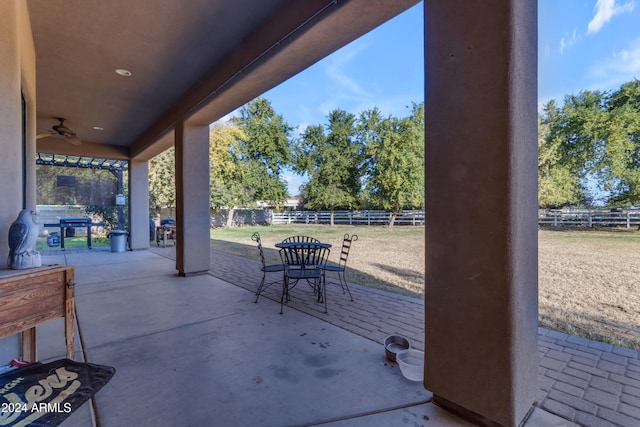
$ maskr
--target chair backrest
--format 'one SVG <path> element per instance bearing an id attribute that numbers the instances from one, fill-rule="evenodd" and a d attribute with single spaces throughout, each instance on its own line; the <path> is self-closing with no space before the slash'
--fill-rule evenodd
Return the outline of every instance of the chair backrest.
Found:
<path id="1" fill-rule="evenodd" d="M 340 266 L 345 266 L 347 262 L 348 256 L 351 248 L 352 242 L 356 241 L 358 240 L 358 236 L 354 234 L 350 236 L 349 234 L 345 234 L 343 238 L 343 243 L 340 256 L 339 263 Z"/>
<path id="2" fill-rule="evenodd" d="M 330 249 L 326 247 L 322 247 L 308 251 L 306 260 L 307 264 L 322 267 L 326 264 L 330 253 Z"/>
<path id="3" fill-rule="evenodd" d="M 253 241 L 257 242 L 257 244 L 259 251 L 263 267 L 266 266 L 266 263 L 264 254 L 259 233 L 255 231 L 251 237 Z"/>
<path id="4" fill-rule="evenodd" d="M 291 236 L 286 238 L 281 241 L 284 243 L 290 242 L 297 243 L 306 243 L 310 242 L 313 243 L 317 243 L 321 242 L 317 239 L 309 236 L 296 235 L 298 236 Z"/>
<path id="5" fill-rule="evenodd" d="M 291 266 L 307 266 L 311 267 L 322 266 L 326 264 L 330 249 L 326 247 L 305 248 L 297 247 L 288 247 L 280 250 L 280 253 L 283 264 Z"/>

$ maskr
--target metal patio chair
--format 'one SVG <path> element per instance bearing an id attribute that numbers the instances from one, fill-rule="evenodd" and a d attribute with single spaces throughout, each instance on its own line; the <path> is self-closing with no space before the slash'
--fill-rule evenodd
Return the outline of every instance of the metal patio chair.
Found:
<path id="1" fill-rule="evenodd" d="M 318 247 L 311 249 L 306 248 L 305 256 L 300 256 L 299 252 L 300 248 L 295 246 L 281 249 L 280 253 L 285 270 L 283 292 L 281 298 L 281 315 L 283 311 L 283 303 L 291 300 L 289 292 L 302 280 L 308 282 L 311 286 L 315 295 L 317 295 L 318 302 L 324 302 L 325 313 L 327 313 L 327 304 L 325 280 L 325 276 L 323 266 L 325 265 L 331 249 L 324 247 Z"/>
<path id="2" fill-rule="evenodd" d="M 286 238 L 281 241 L 284 243 L 288 242 L 301 243 L 317 243 L 321 242 L 317 239 L 309 236 L 297 235 L 295 236 L 291 236 Z"/>
<path id="3" fill-rule="evenodd" d="M 357 235 L 353 235 L 345 234 L 343 238 L 343 243 L 341 251 L 338 265 L 325 264 L 325 265 L 321 267 L 326 272 L 336 272 L 344 295 L 345 287 L 349 294 L 351 301 L 354 301 L 347 282 L 345 276 L 346 267 L 347 261 L 349 254 L 351 248 L 352 242 L 357 241 L 358 237 Z"/>
<path id="4" fill-rule="evenodd" d="M 308 236 L 300 235 L 292 236 L 283 239 L 281 243 L 321 243 L 318 239 Z M 297 264 L 302 262 L 308 265 L 313 264 L 306 259 L 308 256 L 308 250 L 299 250 L 294 254 L 290 254 L 298 257 Z"/>
<path id="5" fill-rule="evenodd" d="M 284 287 L 284 273 L 285 267 L 283 263 L 277 264 L 267 264 L 265 258 L 260 236 L 258 232 L 255 232 L 251 237 L 252 240 L 256 242 L 258 247 L 262 264 L 261 270 L 263 273 L 262 279 L 255 293 L 256 297 L 255 303 L 257 303 L 260 295 L 266 288 L 273 284 L 278 283 L 282 283 Z M 268 273 L 282 273 L 281 279 L 266 283 L 266 277 Z"/>

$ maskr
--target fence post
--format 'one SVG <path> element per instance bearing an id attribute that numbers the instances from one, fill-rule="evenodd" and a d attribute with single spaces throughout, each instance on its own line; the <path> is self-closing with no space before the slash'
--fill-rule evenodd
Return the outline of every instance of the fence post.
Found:
<path id="1" fill-rule="evenodd" d="M 554 227 L 557 227 L 558 225 L 557 215 L 558 217 L 558 211 L 554 211 L 554 224 L 553 222 Z"/>
<path id="2" fill-rule="evenodd" d="M 626 228 L 630 228 L 630 213 L 628 212 L 626 212 Z"/>
<path id="3" fill-rule="evenodd" d="M 353 211 L 349 211 L 349 225 L 352 225 L 353 215 Z"/>
<path id="4" fill-rule="evenodd" d="M 592 212 L 590 209 L 588 212 L 588 227 L 591 228 L 593 227 L 592 218 Z"/>

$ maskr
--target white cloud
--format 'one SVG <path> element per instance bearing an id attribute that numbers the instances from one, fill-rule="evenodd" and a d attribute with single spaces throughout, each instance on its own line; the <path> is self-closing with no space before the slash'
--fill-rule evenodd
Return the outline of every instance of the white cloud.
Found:
<path id="1" fill-rule="evenodd" d="M 568 33 L 563 37 L 561 38 L 560 43 L 560 53 L 562 54 L 566 48 L 568 48 L 574 45 L 582 36 L 577 33 L 577 29 L 574 29 L 572 34 L 570 36 Z"/>
<path id="2" fill-rule="evenodd" d="M 611 57 L 604 61 L 600 61 L 590 68 L 589 75 L 594 82 L 592 86 L 595 89 L 614 89 L 621 84 L 640 77 L 640 37 L 630 44 L 629 48 L 614 52 Z"/>
<path id="3" fill-rule="evenodd" d="M 325 71 L 327 77 L 343 90 L 352 96 L 369 98 L 373 95 L 363 88 L 360 82 L 350 76 L 348 72 L 348 65 L 357 55 L 365 49 L 364 43 L 355 43 L 349 46 L 353 49 L 344 49 L 333 55 Z"/>
<path id="4" fill-rule="evenodd" d="M 292 137 L 293 139 L 297 139 L 301 137 L 304 133 L 309 125 L 308 123 L 303 123 L 293 128 L 292 133 Z"/>
<path id="5" fill-rule="evenodd" d="M 595 15 L 588 25 L 588 32 L 589 34 L 598 32 L 600 29 L 616 15 L 633 11 L 635 7 L 634 1 L 629 1 L 621 5 L 616 4 L 616 0 L 597 0 L 595 8 Z"/>
<path id="6" fill-rule="evenodd" d="M 617 70 L 623 73 L 634 73 L 636 74 L 640 72 L 640 40 L 636 40 L 635 45 L 631 50 L 622 50 L 619 52 L 614 53 L 614 65 Z"/>
<path id="7" fill-rule="evenodd" d="M 363 80 L 352 76 L 362 71 L 352 70 L 351 65 L 356 57 L 368 47 L 364 43 L 357 41 L 332 55 L 326 64 L 324 71 L 328 81 L 327 87 L 325 92 L 327 96 L 324 101 L 318 104 L 318 110 L 325 116 L 335 109 L 340 108 L 351 112 L 356 106 L 365 105 L 373 105 L 376 99 L 376 94 L 364 88 L 362 81 Z"/>

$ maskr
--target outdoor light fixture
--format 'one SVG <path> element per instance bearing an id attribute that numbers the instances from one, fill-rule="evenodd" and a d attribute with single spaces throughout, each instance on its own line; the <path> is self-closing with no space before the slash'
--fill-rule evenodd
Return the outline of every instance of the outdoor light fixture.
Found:
<path id="1" fill-rule="evenodd" d="M 132 75 L 132 74 L 129 70 L 123 69 L 116 69 L 115 72 L 120 75 L 123 76 L 128 77 Z"/>

